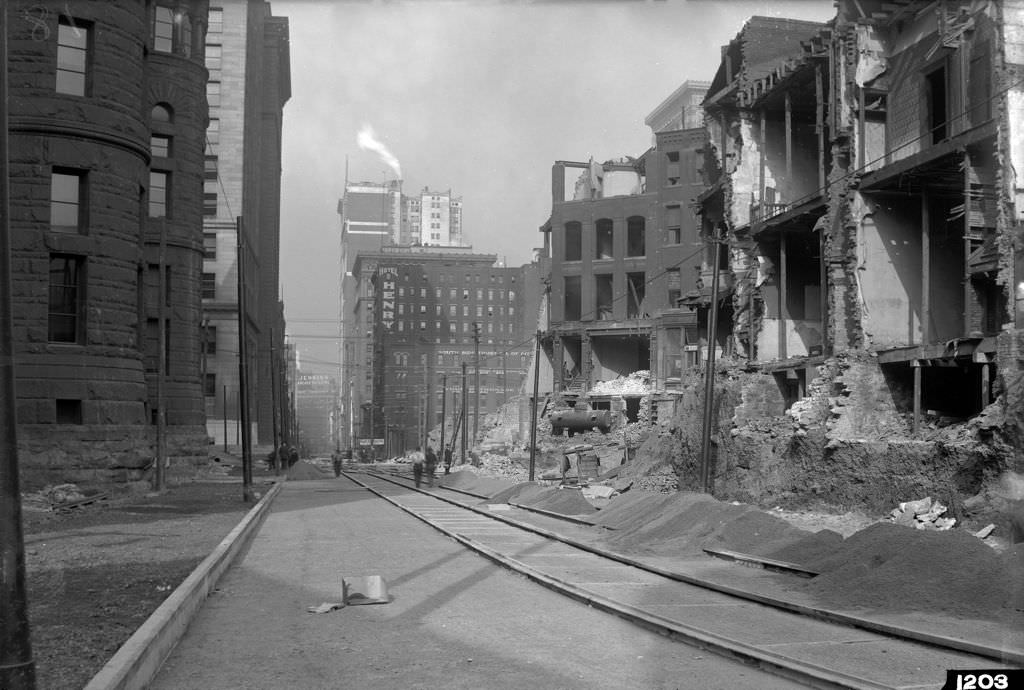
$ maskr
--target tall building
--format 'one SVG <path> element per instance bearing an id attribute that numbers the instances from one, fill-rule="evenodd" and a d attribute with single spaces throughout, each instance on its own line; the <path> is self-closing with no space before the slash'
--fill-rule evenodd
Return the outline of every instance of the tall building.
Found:
<path id="1" fill-rule="evenodd" d="M 406 243 L 436 246 L 463 246 L 462 221 L 462 199 L 452 195 L 450 190 L 443 192 L 433 191 L 426 187 L 416 196 L 409 196 L 404 198 L 409 226 L 409 231 L 402 236 L 409 235 Z"/>
<path id="2" fill-rule="evenodd" d="M 272 16 L 270 3 L 254 0 L 225 0 L 209 11 L 209 28 L 206 35 L 207 99 L 209 106 L 203 201 L 203 238 L 204 258 L 202 274 L 204 366 L 204 392 L 210 436 L 219 439 L 227 418 L 232 426 L 240 418 L 239 347 L 239 267 L 242 271 L 250 414 L 256 442 L 272 445 L 275 420 L 274 401 L 282 395 L 280 383 L 284 349 L 284 321 L 279 286 L 281 138 L 283 108 L 290 96 L 290 60 L 287 18 Z"/>
<path id="3" fill-rule="evenodd" d="M 10 218 L 19 451 L 27 487 L 64 481 L 87 482 L 144 480 L 153 461 L 156 424 L 161 415 L 166 420 L 168 457 L 206 454 L 199 350 L 203 139 L 206 120 L 204 50 L 207 1 L 173 2 L 34 0 L 5 6 L 9 19 Z"/>
<path id="4" fill-rule="evenodd" d="M 540 298 L 539 270 L 536 263 L 511 269 L 498 265 L 494 254 L 475 254 L 468 248 L 412 246 L 391 246 L 358 255 L 353 273 L 358 277 L 362 322 L 370 331 L 362 365 L 365 378 L 352 384 L 358 387 L 358 415 L 350 435 L 355 439 L 385 439 L 387 454 L 397 454 L 421 444 L 426 431 L 441 424 L 443 407 L 450 421 L 457 407 L 466 404 L 470 437 L 478 428 L 477 419 L 497 409 L 520 390 L 531 359 Z M 466 367 L 469 400 L 455 400 L 462 384 L 463 363 Z M 443 400 L 445 382 L 450 397 Z"/>

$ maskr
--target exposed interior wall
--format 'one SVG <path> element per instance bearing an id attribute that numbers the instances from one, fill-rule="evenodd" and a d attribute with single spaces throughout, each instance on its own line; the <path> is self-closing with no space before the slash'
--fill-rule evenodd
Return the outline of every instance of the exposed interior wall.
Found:
<path id="1" fill-rule="evenodd" d="M 962 220 L 958 223 L 947 222 L 949 210 L 945 203 L 933 203 L 931 212 L 929 288 L 929 302 L 931 306 L 929 312 L 929 340 L 934 343 L 944 342 L 967 334 L 964 327 L 964 301 L 963 278 L 965 262 Z"/>
<path id="2" fill-rule="evenodd" d="M 866 199 L 864 195 L 856 194 L 853 213 L 859 222 L 858 251 L 858 291 L 863 304 L 863 326 L 865 337 L 873 347 L 883 348 L 901 345 L 919 344 L 921 291 L 921 247 L 920 214 L 917 204 L 907 204 L 885 197 Z"/>
<path id="3" fill-rule="evenodd" d="M 641 370 L 650 370 L 651 356 L 649 338 L 641 336 L 591 337 L 593 374 L 592 380 L 597 381 L 611 380 Z"/>

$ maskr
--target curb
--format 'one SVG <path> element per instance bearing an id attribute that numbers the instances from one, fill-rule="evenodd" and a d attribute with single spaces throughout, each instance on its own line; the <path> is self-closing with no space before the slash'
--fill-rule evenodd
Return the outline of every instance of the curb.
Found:
<path id="1" fill-rule="evenodd" d="M 192 619 L 224 573 L 255 536 L 273 500 L 281 489 L 283 482 L 278 481 L 244 517 L 241 521 L 128 639 L 89 682 L 83 690 L 132 690 L 144 688 L 150 683 L 187 628 Z"/>

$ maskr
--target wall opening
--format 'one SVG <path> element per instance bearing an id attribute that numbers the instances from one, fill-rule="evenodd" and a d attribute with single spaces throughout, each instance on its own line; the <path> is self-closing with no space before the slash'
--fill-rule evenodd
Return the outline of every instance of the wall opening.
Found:
<path id="1" fill-rule="evenodd" d="M 645 296 L 645 274 L 641 272 L 635 273 L 627 273 L 627 318 L 641 318 L 644 316 L 643 307 Z"/>
<path id="2" fill-rule="evenodd" d="M 633 216 L 627 219 L 627 250 L 626 255 L 629 257 L 640 257 L 645 256 L 646 252 L 645 247 L 645 218 L 638 216 Z"/>
<path id="3" fill-rule="evenodd" d="M 564 276 L 564 293 L 563 320 L 568 321 L 577 321 L 581 320 L 582 297 L 581 292 L 581 280 L 580 276 Z"/>
<path id="4" fill-rule="evenodd" d="M 564 261 L 582 261 L 582 227 L 580 222 L 572 221 L 565 224 L 565 238 Z"/>
<path id="5" fill-rule="evenodd" d="M 595 311 L 597 320 L 610 320 L 614 318 L 614 301 L 613 278 L 612 274 L 599 274 L 595 276 Z"/>
<path id="6" fill-rule="evenodd" d="M 61 424 L 82 425 L 82 401 L 78 399 L 55 399 L 55 419 L 57 424 Z"/>
<path id="7" fill-rule="evenodd" d="M 595 245 L 595 259 L 612 259 L 614 254 L 613 235 L 613 222 L 609 219 L 600 219 L 596 222 Z"/>

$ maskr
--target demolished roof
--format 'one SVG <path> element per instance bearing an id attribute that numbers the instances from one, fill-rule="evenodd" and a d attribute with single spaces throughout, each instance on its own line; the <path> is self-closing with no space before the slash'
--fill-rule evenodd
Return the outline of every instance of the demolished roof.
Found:
<path id="1" fill-rule="evenodd" d="M 806 44 L 827 27 L 826 23 L 775 17 L 753 16 L 746 23 L 734 39 L 722 49 L 722 60 L 711 84 L 705 104 L 713 103 L 724 91 L 728 91 L 733 84 L 749 83 L 769 76 L 789 60 L 802 59 L 806 54 Z"/>

